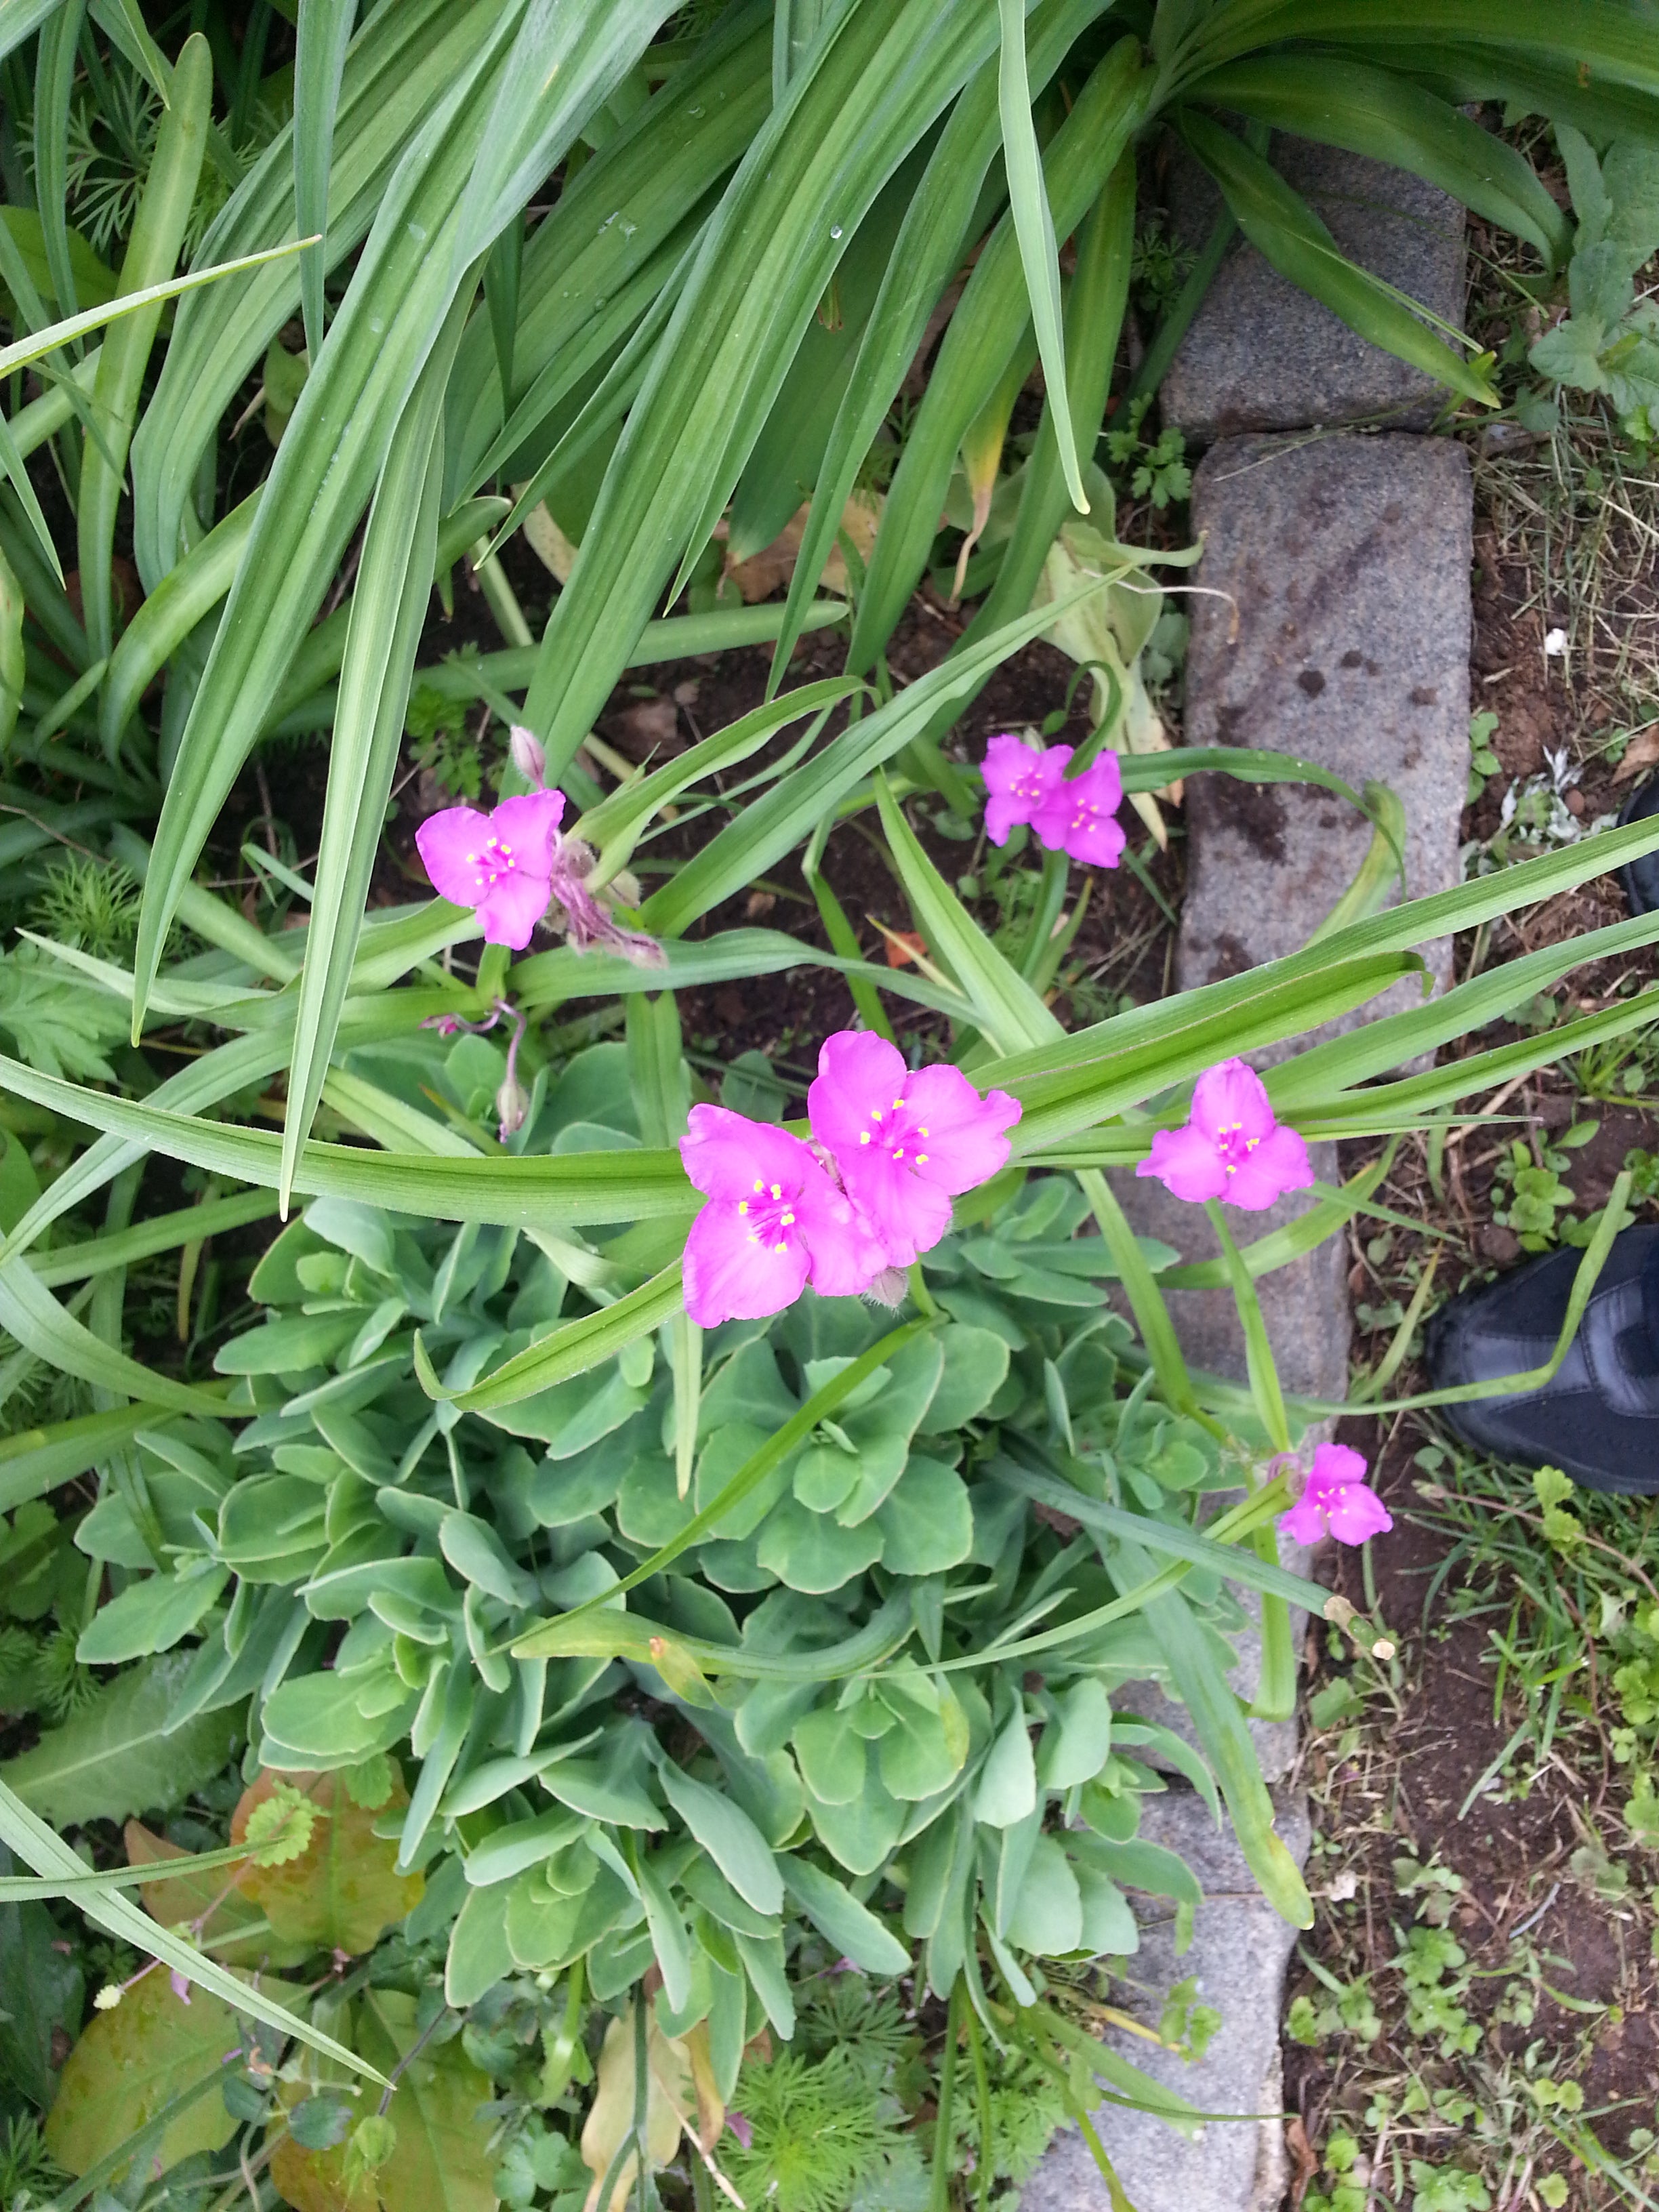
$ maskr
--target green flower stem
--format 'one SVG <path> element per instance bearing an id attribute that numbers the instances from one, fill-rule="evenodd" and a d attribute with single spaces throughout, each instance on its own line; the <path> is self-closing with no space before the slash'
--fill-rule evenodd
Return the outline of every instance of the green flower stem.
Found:
<path id="1" fill-rule="evenodd" d="M 1285 1403 L 1256 1289 L 1226 1224 L 1220 1201 L 1210 1200 L 1205 1207 L 1219 1245 L 1246 1339 L 1248 1368 L 1253 1399 L 1271 1443 L 1279 1453 L 1289 1452 L 1291 1441 Z M 1294 1711 L 1296 1666 L 1288 1605 L 1282 1598 L 1265 1594 L 1261 1601 L 1262 1658 L 1255 1698 L 1248 1709 L 1251 1717 L 1268 1720 L 1287 1719 Z M 1279 1563 L 1276 1529 L 1269 1523 L 1257 1528 L 1249 1540 L 1257 1557 L 1268 1564 Z"/>
<path id="2" fill-rule="evenodd" d="M 937 2112 L 933 2135 L 929 2212 L 949 2212 L 954 2094 L 957 2059 L 965 1998 L 965 1980 L 960 1973 L 952 1986 L 949 2005 L 945 2045 L 939 2069 Z"/>
<path id="3" fill-rule="evenodd" d="M 1200 1422 L 1219 1438 L 1224 1432 L 1198 1405 L 1168 1309 L 1139 1246 L 1103 1175 L 1097 1169 L 1078 1170 L 1078 1182 L 1089 1200 L 1109 1256 L 1127 1295 L 1138 1328 L 1153 1366 L 1161 1395 L 1172 1410 Z"/>

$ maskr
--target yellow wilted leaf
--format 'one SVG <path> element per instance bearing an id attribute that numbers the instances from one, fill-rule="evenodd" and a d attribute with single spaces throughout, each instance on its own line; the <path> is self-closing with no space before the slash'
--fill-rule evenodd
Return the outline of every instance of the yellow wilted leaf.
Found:
<path id="1" fill-rule="evenodd" d="M 1111 673 L 1109 684 L 1099 665 L 1091 666 L 1093 721 L 1107 726 L 1106 744 L 1119 752 L 1142 756 L 1171 749 L 1171 740 L 1146 691 L 1139 659 L 1164 607 L 1164 594 L 1143 569 L 1129 568 L 1097 532 L 1084 522 L 1066 523 L 1047 558 L 1032 606 L 1063 599 L 1092 576 L 1114 575 L 1121 580 L 1069 606 L 1044 636 L 1079 664 L 1100 664 Z M 1164 849 L 1169 842 L 1158 798 L 1178 803 L 1183 788 L 1177 780 L 1158 792 L 1130 793 L 1130 802 Z"/>
<path id="2" fill-rule="evenodd" d="M 290 1966 L 307 1955 L 310 1945 L 276 1942 L 264 1911 L 244 1893 L 246 1869 L 223 1867 L 145 1884 L 140 1893 L 145 1910 L 164 1926 L 189 1928 L 194 1940 L 210 1942 L 215 1955 L 227 1964 Z M 183 1849 L 132 1820 L 125 1824 L 124 1837 L 130 1865 L 141 1866 L 189 1856 Z M 246 1923 L 250 1930 L 245 1938 L 234 1933 Z"/>
<path id="3" fill-rule="evenodd" d="M 633 2012 L 609 2023 L 598 2064 L 596 2093 L 580 2136 L 581 2156 L 594 2176 L 584 2212 L 599 2212 L 600 2190 L 605 2175 L 634 2124 L 635 2101 L 635 2022 Z M 695 2111 L 706 2128 L 708 2116 L 702 2107 L 690 2039 L 670 2039 L 663 2034 L 653 2012 L 647 2023 L 647 2151 L 653 2169 L 665 2164 L 675 2154 L 683 2123 L 689 2124 Z M 632 2150 L 622 2165 L 607 2212 L 624 2212 L 639 2160 Z M 714 2094 L 710 2074 L 708 2091 Z"/>
<path id="4" fill-rule="evenodd" d="M 373 2176 L 385 2212 L 496 2212 L 490 2119 L 480 2117 L 480 2107 L 491 2097 L 491 2083 L 466 2056 L 459 2034 L 446 2041 L 429 2043 L 399 2073 L 388 2113 L 395 2129 L 394 2148 Z M 415 1999 L 398 1990 L 370 1988 L 362 1998 L 356 2047 L 388 2077 L 417 2041 Z"/>
<path id="5" fill-rule="evenodd" d="M 772 544 L 732 566 L 727 574 L 746 604 L 760 602 L 792 580 L 810 512 L 810 503 L 802 505 Z M 872 551 L 884 502 L 881 495 L 855 493 L 847 502 L 839 525 L 866 565 Z M 848 580 L 844 555 L 837 541 L 828 556 L 817 585 L 825 592 L 837 595 L 846 593 Z M 715 530 L 717 538 L 724 533 L 724 523 Z"/>
<path id="6" fill-rule="evenodd" d="M 58 2091 L 46 2124 L 46 2142 L 54 2159 L 77 2177 L 123 2144 L 173 2099 L 219 2069 L 227 2056 L 239 2048 L 242 2040 L 234 2013 L 221 1999 L 198 1986 L 176 1995 L 167 1971 L 156 1967 L 125 1991 L 117 2005 L 96 2011 L 64 2065 Z M 160 2171 L 198 2151 L 216 2151 L 228 2141 L 237 2124 L 216 2088 L 208 2091 L 170 2124 L 154 2158 Z"/>
<path id="7" fill-rule="evenodd" d="M 373 1833 L 381 1812 L 355 1803 L 342 1774 L 265 1772 L 245 1793 L 232 1820 L 232 1840 L 243 1841 L 253 1812 L 285 1784 L 297 1788 L 329 1817 L 317 1820 L 305 1850 L 280 1865 L 250 1867 L 239 1887 L 267 1916 L 278 1939 L 358 1955 L 370 1949 L 384 1930 L 405 1917 L 423 1893 L 423 1877 L 418 1871 L 399 1874 L 396 1869 L 396 1844 Z M 390 1807 L 400 1807 L 409 1801 L 400 1771 L 393 1761 Z"/>

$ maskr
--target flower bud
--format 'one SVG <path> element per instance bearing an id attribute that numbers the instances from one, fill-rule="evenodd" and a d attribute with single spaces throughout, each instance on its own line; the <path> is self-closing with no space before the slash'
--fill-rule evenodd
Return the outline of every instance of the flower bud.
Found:
<path id="1" fill-rule="evenodd" d="M 541 743 L 528 728 L 514 724 L 510 729 L 510 756 L 514 767 L 538 790 L 544 787 L 545 753 Z"/>
<path id="2" fill-rule="evenodd" d="M 514 1074 L 509 1073 L 496 1093 L 495 1103 L 499 1118 L 498 1138 L 502 1143 L 523 1126 L 530 1103 L 529 1096 Z"/>

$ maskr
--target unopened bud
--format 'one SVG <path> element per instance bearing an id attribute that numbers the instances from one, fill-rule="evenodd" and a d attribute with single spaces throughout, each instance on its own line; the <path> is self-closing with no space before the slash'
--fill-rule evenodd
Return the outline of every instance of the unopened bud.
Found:
<path id="1" fill-rule="evenodd" d="M 498 1090 L 495 1103 L 499 1119 L 498 1137 L 502 1143 L 523 1126 L 530 1102 L 528 1094 L 514 1075 L 509 1073 Z"/>
<path id="2" fill-rule="evenodd" d="M 866 1288 L 862 1294 L 866 1299 L 888 1310 L 896 1310 L 903 1304 L 908 1287 L 908 1278 L 904 1270 L 896 1267 L 889 1267 L 878 1275 Z"/>
<path id="3" fill-rule="evenodd" d="M 529 729 L 522 726 L 512 725 L 510 731 L 510 755 L 514 767 L 539 790 L 544 787 L 545 753 L 542 744 Z"/>

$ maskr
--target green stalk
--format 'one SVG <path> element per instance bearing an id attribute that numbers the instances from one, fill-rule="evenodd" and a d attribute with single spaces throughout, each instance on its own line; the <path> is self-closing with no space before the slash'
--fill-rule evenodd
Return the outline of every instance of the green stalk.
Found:
<path id="1" fill-rule="evenodd" d="M 938 2108 L 933 2136 L 929 2212 L 948 2212 L 951 2179 L 951 2150 L 957 2045 L 962 2026 L 965 1991 L 964 1978 L 959 1974 L 951 1989 L 939 2084 Z"/>
<path id="2" fill-rule="evenodd" d="M 1247 1361 L 1253 1399 L 1275 1452 L 1288 1453 L 1291 1444 L 1284 1398 L 1255 1283 L 1228 1229 L 1220 1201 L 1210 1200 L 1205 1207 L 1219 1245 L 1246 1340 Z M 1296 1666 L 1288 1606 L 1283 1598 L 1263 1593 L 1261 1601 L 1262 1656 L 1256 1695 L 1249 1711 L 1255 1717 L 1273 1720 L 1288 1719 L 1294 1711 Z M 1275 1529 L 1270 1525 L 1257 1529 L 1249 1540 L 1259 1559 L 1276 1565 L 1279 1558 Z"/>

